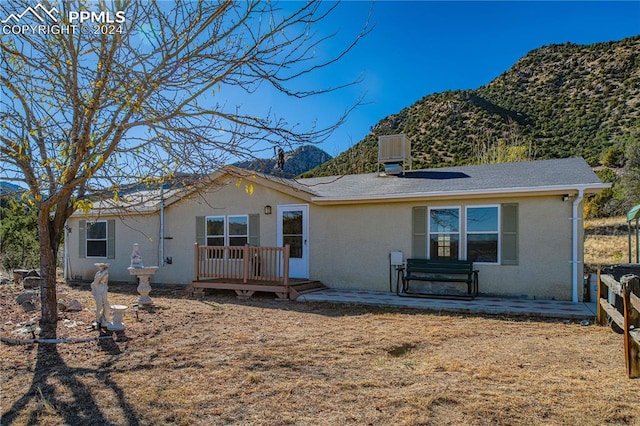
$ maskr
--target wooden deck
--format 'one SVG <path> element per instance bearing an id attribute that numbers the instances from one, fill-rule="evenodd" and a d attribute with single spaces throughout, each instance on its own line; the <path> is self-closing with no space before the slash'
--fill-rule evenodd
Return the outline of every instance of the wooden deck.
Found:
<path id="1" fill-rule="evenodd" d="M 246 298 L 250 297 L 256 292 L 265 292 L 274 293 L 280 299 L 296 300 L 299 295 L 328 288 L 319 281 L 290 279 L 287 286 L 271 282 L 253 280 L 245 283 L 243 280 L 219 279 L 215 280 L 207 280 L 193 281 L 185 290 L 187 294 L 195 296 L 203 296 L 207 289 L 222 290 L 234 290 L 239 298 Z"/>
<path id="2" fill-rule="evenodd" d="M 194 279 L 185 291 L 192 295 L 203 295 L 207 289 L 234 290 L 238 296 L 248 298 L 256 292 L 268 292 L 275 293 L 278 298 L 294 300 L 301 294 L 326 288 L 321 282 L 312 280 L 295 280 L 289 279 L 289 259 L 290 249 L 288 244 L 283 247 L 256 247 L 247 245 L 238 247 L 224 246 L 200 246 L 196 243 L 194 257 L 195 261 L 194 265 L 195 275 Z"/>

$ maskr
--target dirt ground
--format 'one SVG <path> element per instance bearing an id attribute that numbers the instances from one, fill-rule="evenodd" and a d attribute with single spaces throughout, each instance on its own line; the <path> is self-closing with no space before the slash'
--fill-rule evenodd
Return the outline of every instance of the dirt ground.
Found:
<path id="1" fill-rule="evenodd" d="M 0 424 L 139 425 L 177 424 L 182 425 L 532 425 L 542 424 L 569 425 L 640 424 L 640 380 L 627 380 L 624 364 L 622 338 L 607 328 L 564 321 L 429 313 L 418 311 L 278 301 L 268 294 L 241 301 L 231 292 L 215 292 L 201 300 L 186 298 L 178 288 L 155 288 L 151 294 L 156 306 L 134 313 L 131 307 L 138 297 L 133 285 L 110 286 L 110 303 L 130 306 L 124 318 L 125 332 L 112 333 L 113 339 L 61 345 L 1 345 Z M 78 298 L 86 308 L 80 312 L 60 313 L 59 338 L 97 337 L 99 332 L 91 330 L 94 304 L 87 284 L 77 287 L 59 286 L 60 299 Z M 21 289 L 12 284 L 1 285 L 0 337 L 29 338 L 15 333 L 24 323 L 39 316 L 39 312 L 25 312 L 14 301 Z"/>

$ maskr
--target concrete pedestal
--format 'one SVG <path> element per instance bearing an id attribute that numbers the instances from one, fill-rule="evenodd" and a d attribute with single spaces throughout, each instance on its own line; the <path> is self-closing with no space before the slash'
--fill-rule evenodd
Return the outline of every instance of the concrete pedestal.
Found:
<path id="1" fill-rule="evenodd" d="M 150 278 L 155 272 L 158 268 L 156 265 L 151 267 L 137 268 L 129 267 L 128 269 L 130 274 L 139 277 L 139 284 L 137 290 L 140 295 L 137 302 L 140 305 L 150 305 L 153 303 L 149 295 L 152 289 L 150 283 Z"/>
<path id="2" fill-rule="evenodd" d="M 117 331 L 124 330 L 124 324 L 122 323 L 122 319 L 125 312 L 128 307 L 125 305 L 111 305 L 111 309 L 113 314 L 112 321 L 107 325 L 107 329 L 113 331 Z"/>

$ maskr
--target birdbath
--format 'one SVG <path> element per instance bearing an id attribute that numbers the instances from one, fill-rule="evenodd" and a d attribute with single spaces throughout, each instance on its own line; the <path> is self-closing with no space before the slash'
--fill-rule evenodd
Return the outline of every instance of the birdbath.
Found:
<path id="1" fill-rule="evenodd" d="M 140 305 L 150 305 L 153 303 L 149 295 L 151 290 L 150 281 L 151 276 L 153 275 L 158 268 L 157 266 L 148 267 L 144 267 L 142 260 L 142 256 L 140 252 L 140 248 L 138 243 L 134 243 L 132 249 L 130 266 L 128 269 L 130 274 L 139 277 L 139 284 L 136 290 L 139 292 L 140 296 L 137 303 Z"/>
<path id="2" fill-rule="evenodd" d="M 150 280 L 151 276 L 155 273 L 158 268 L 157 266 L 153 266 L 149 267 L 143 267 L 141 268 L 129 267 L 128 270 L 130 274 L 139 277 L 139 284 L 137 290 L 140 295 L 137 303 L 141 305 L 150 305 L 153 303 L 151 297 L 150 299 L 149 294 L 152 289 L 150 284 Z"/>
<path id="3" fill-rule="evenodd" d="M 111 305 L 112 313 L 113 311 L 113 316 L 112 321 L 108 324 L 107 329 L 113 331 L 120 331 L 125 329 L 123 322 L 122 324 L 122 319 L 127 307 L 126 305 Z"/>

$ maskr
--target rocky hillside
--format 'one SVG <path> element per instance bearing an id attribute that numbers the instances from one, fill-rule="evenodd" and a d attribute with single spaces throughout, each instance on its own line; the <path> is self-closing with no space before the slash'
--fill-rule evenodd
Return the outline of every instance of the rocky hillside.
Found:
<path id="1" fill-rule="evenodd" d="M 278 168 L 277 159 L 273 158 L 269 159 L 258 159 L 235 163 L 234 165 L 245 169 L 258 171 L 269 174 L 286 177 L 294 177 L 310 170 L 332 159 L 332 157 L 324 151 L 311 145 L 303 146 L 284 154 L 284 164 L 282 169 Z"/>
<path id="2" fill-rule="evenodd" d="M 478 157 L 490 146 L 498 143 L 525 147 L 529 157 L 538 159 L 583 156 L 593 165 L 597 164 L 603 151 L 619 142 L 640 129 L 640 35 L 620 41 L 588 45 L 566 44 L 545 46 L 530 52 L 510 69 L 487 85 L 474 90 L 444 92 L 430 95 L 377 123 L 370 134 L 352 148 L 307 174 L 311 176 L 346 173 L 358 173 L 375 170 L 377 158 L 377 136 L 404 132 L 411 139 L 414 167 L 435 167 L 479 162 Z"/>

